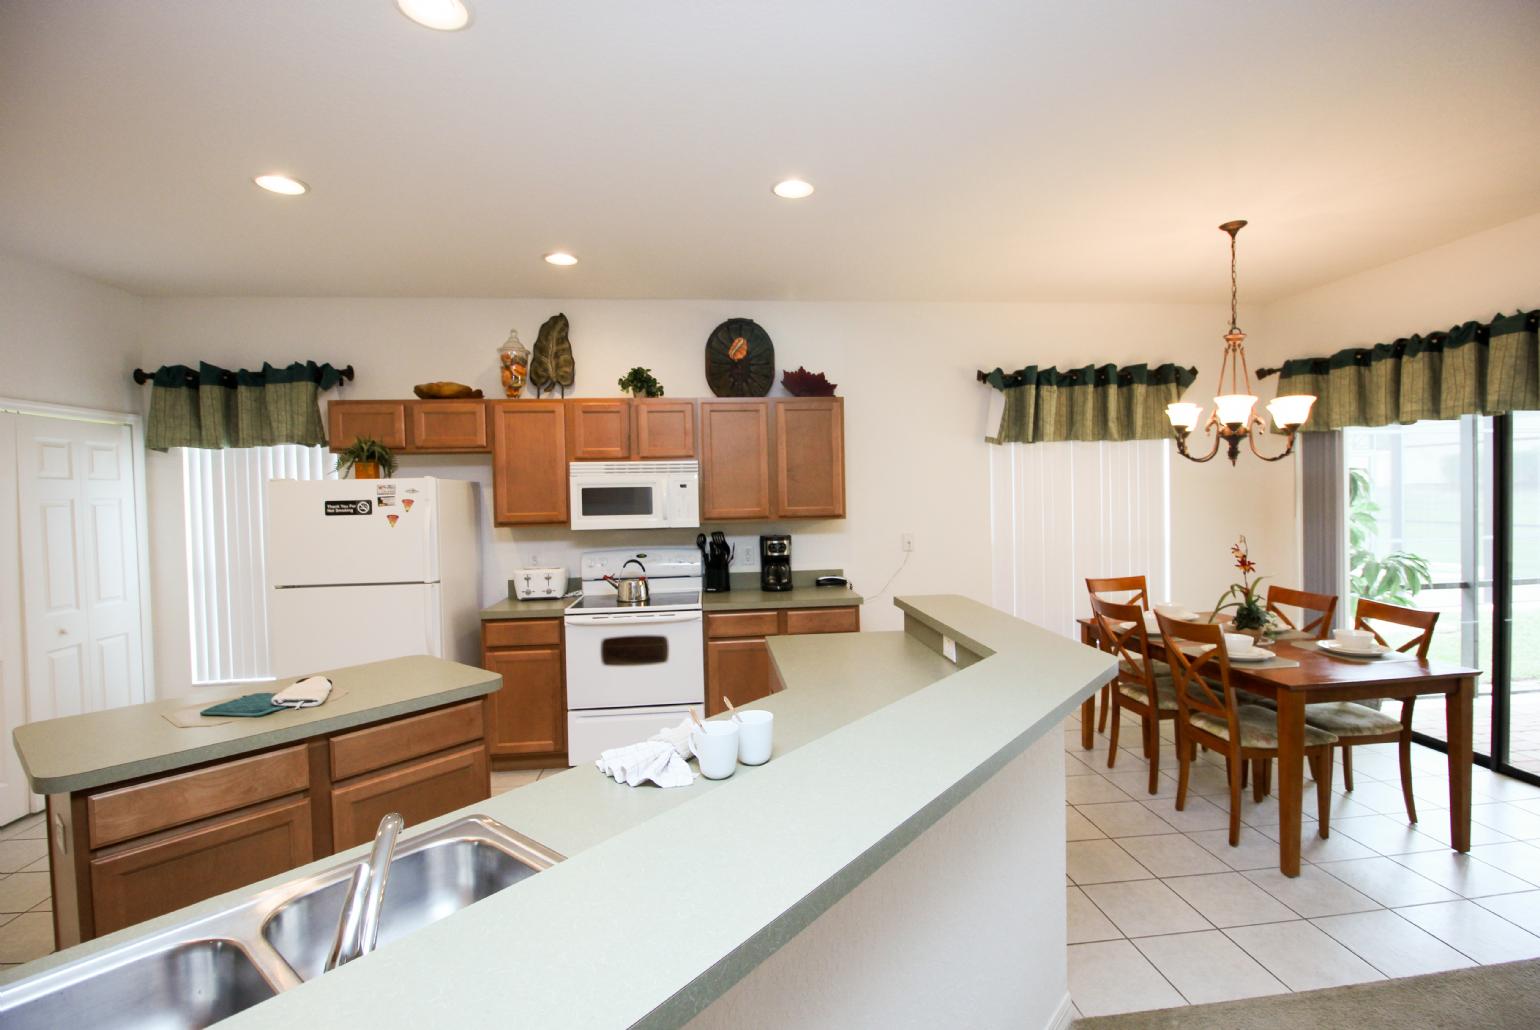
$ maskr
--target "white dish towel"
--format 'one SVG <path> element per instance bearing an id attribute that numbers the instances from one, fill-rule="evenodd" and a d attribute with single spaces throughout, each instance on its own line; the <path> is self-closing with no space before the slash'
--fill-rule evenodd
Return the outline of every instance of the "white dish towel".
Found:
<path id="1" fill-rule="evenodd" d="M 689 786 L 694 782 L 695 774 L 673 744 L 662 740 L 651 740 L 604 751 L 594 763 L 601 772 L 626 785 L 634 787 L 650 781 L 664 788 Z"/>

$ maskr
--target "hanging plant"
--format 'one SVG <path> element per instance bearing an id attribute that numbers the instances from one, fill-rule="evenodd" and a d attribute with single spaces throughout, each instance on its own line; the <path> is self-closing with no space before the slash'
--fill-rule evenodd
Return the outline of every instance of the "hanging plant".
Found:
<path id="1" fill-rule="evenodd" d="M 626 375 L 618 380 L 618 386 L 624 391 L 628 392 L 634 396 L 644 396 L 650 398 L 663 397 L 665 392 L 664 388 L 652 374 L 650 369 L 641 367 L 633 367 Z"/>

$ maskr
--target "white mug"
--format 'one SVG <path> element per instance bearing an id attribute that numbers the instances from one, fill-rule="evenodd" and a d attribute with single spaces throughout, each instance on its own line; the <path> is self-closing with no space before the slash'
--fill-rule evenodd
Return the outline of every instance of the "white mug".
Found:
<path id="1" fill-rule="evenodd" d="M 694 728 L 689 737 L 691 751 L 698 758 L 701 774 L 709 779 L 719 780 L 730 777 L 735 770 L 738 758 L 739 728 L 735 722 L 728 720 L 706 722 Z"/>
<path id="2" fill-rule="evenodd" d="M 771 756 L 773 732 L 773 714 L 767 711 L 752 709 L 737 709 L 735 719 L 739 725 L 738 757 L 743 764 L 754 766 L 765 764 Z"/>

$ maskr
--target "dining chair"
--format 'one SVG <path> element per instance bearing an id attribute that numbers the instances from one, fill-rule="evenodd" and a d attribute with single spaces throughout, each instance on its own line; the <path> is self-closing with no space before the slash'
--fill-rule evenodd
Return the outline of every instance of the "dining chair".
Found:
<path id="1" fill-rule="evenodd" d="M 1145 576 L 1140 575 L 1117 577 L 1089 577 L 1085 580 L 1088 591 L 1093 599 L 1104 593 L 1131 594 L 1124 602 L 1132 604 L 1136 602 L 1144 611 L 1149 609 L 1148 591 Z M 1097 732 L 1106 732 L 1111 691 L 1110 683 L 1102 688 L 1100 701 L 1101 705 L 1097 728 Z"/>
<path id="2" fill-rule="evenodd" d="M 1118 750 L 1122 710 L 1127 709 L 1138 715 L 1142 722 L 1144 751 L 1148 763 L 1150 795 L 1158 793 L 1159 755 L 1159 721 L 1176 719 L 1177 705 L 1169 667 L 1151 658 L 1143 609 L 1135 604 L 1121 604 L 1101 599 L 1093 594 L 1090 601 L 1101 649 L 1119 659 L 1119 671 L 1110 697 L 1111 723 L 1108 768 L 1114 768 Z"/>
<path id="3" fill-rule="evenodd" d="M 1338 600 L 1335 595 L 1315 593 L 1278 585 L 1271 585 L 1268 590 L 1265 606 L 1266 611 L 1276 615 L 1292 632 L 1315 639 L 1323 639 L 1330 635 Z M 1300 609 L 1301 613 L 1300 624 L 1296 624 L 1279 605 Z M 1307 619 L 1311 612 L 1319 613 L 1314 620 Z"/>
<path id="4" fill-rule="evenodd" d="M 1270 763 L 1279 755 L 1276 711 L 1256 705 L 1238 703 L 1230 677 L 1230 667 L 1220 624 L 1178 621 L 1156 614 L 1173 678 L 1178 707 L 1176 724 L 1179 771 L 1175 807 L 1179 812 L 1185 808 L 1190 769 L 1199 743 L 1226 756 L 1230 801 L 1229 844 L 1238 847 L 1241 822 L 1242 771 L 1246 762 Z M 1304 728 L 1304 752 L 1317 788 L 1318 832 L 1323 839 L 1329 835 L 1332 764 L 1331 748 L 1338 742 L 1335 734 L 1306 724 Z"/>
<path id="5" fill-rule="evenodd" d="M 1398 744 L 1402 791 L 1409 822 L 1416 823 L 1417 817 L 1412 785 L 1411 745 L 1413 712 L 1416 698 L 1403 699 L 1399 720 L 1369 705 L 1355 702 L 1310 703 L 1304 710 L 1307 724 L 1337 735 L 1342 750 L 1344 789 L 1349 792 L 1353 791 L 1352 748 L 1363 745 L 1394 742 Z M 1391 647 L 1375 624 L 1387 624 L 1415 630 L 1417 634 L 1395 648 L 1401 652 L 1415 652 L 1418 659 L 1426 659 L 1439 613 L 1411 608 L 1368 599 L 1359 599 L 1355 614 L 1355 628 L 1369 631 L 1381 646 Z"/>

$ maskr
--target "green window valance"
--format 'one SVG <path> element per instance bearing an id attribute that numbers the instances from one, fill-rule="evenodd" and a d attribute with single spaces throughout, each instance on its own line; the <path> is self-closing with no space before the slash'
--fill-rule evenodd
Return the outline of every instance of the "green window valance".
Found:
<path id="1" fill-rule="evenodd" d="M 1004 410 L 996 436 L 986 438 L 996 444 L 1071 441 L 1118 441 L 1167 438 L 1171 433 L 1164 406 L 1179 399 L 1184 390 L 1196 379 L 1197 370 L 1168 363 L 1152 369 L 1143 363 L 1120 368 L 1112 364 L 1060 371 L 1055 367 L 1028 366 L 1010 374 L 998 368 L 984 376 L 984 381 L 1003 393 Z"/>
<path id="2" fill-rule="evenodd" d="M 1306 429 L 1316 431 L 1410 423 L 1425 419 L 1452 419 L 1466 414 L 1489 415 L 1540 408 L 1540 352 L 1536 352 L 1540 310 L 1499 317 L 1488 323 L 1468 322 L 1447 331 L 1414 336 L 1365 348 L 1347 348 L 1327 357 L 1289 360 L 1282 366 L 1278 394 L 1310 393 L 1318 398 Z"/>
<path id="3" fill-rule="evenodd" d="M 260 371 L 244 370 L 233 372 L 202 362 L 196 370 L 184 365 L 161 366 L 150 378 L 153 384 L 146 430 L 146 447 L 163 452 L 175 446 L 214 449 L 292 444 L 321 445 L 328 442 L 318 406 L 319 391 L 334 387 L 343 376 L 333 365 L 297 362 L 281 368 L 265 363 Z"/>

